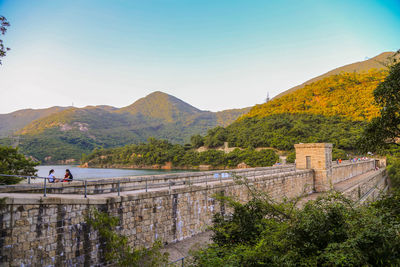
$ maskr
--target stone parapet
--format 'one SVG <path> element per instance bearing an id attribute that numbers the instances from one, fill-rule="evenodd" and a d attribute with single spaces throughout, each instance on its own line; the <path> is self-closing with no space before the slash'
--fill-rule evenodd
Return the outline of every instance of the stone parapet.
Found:
<path id="1" fill-rule="evenodd" d="M 375 169 L 376 165 L 376 163 L 374 159 L 368 159 L 370 160 L 365 160 L 354 162 L 348 162 L 344 161 L 340 164 L 336 164 L 336 162 L 333 163 L 332 168 L 332 183 L 335 184 L 350 178 L 367 172 Z"/>

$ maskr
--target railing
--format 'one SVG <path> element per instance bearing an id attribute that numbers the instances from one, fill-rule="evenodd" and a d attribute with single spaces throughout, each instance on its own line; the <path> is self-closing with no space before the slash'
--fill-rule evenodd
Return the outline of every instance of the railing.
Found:
<path id="1" fill-rule="evenodd" d="M 54 182 L 46 182 L 50 179 L 48 177 L 30 176 L 18 175 L 14 175 L 0 174 L 0 177 L 10 177 L 23 178 L 27 179 L 27 183 L 30 184 L 32 179 L 43 179 L 44 181 L 43 185 L 44 197 L 48 196 L 47 195 L 47 183 L 56 183 Z M 85 199 L 87 196 L 86 192 L 87 190 L 87 180 L 81 180 L 84 181 L 85 187 Z M 73 179 L 68 179 L 62 178 L 63 181 L 73 182 Z M 54 180 L 60 180 L 62 179 L 52 178 Z M 75 181 L 78 180 L 80 179 L 76 179 Z"/>
<path id="2" fill-rule="evenodd" d="M 291 168 L 280 168 L 270 167 L 272 168 L 254 169 L 250 171 L 237 170 L 228 172 L 224 171 L 211 172 L 197 176 L 189 175 L 184 178 L 181 174 L 178 178 L 164 175 L 141 178 L 122 178 L 118 180 L 105 181 L 105 179 L 98 180 L 88 179 L 78 179 L 74 178 L 73 180 L 65 179 L 71 182 L 66 183 L 49 183 L 47 177 L 15 175 L 10 175 L 0 174 L 0 176 L 11 177 L 18 177 L 26 179 L 28 185 L 20 184 L 11 186 L 1 187 L 3 193 L 9 192 L 14 193 L 20 192 L 33 193 L 43 192 L 44 197 L 53 192 L 65 194 L 83 194 L 86 199 L 88 195 L 96 194 L 115 193 L 120 196 L 122 191 L 137 191 L 141 190 L 145 192 L 155 188 L 168 188 L 169 191 L 173 187 L 186 186 L 190 186 L 201 183 L 207 186 L 211 183 L 219 182 L 220 183 L 227 180 L 232 180 L 235 176 L 250 177 L 257 178 L 272 175 L 277 173 L 290 172 L 294 170 Z M 31 179 L 42 179 L 44 184 L 36 183 L 31 183 Z"/>

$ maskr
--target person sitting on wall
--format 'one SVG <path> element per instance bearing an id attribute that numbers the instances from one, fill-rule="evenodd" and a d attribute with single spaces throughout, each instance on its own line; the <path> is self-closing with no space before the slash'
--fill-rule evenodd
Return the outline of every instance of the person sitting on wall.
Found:
<path id="1" fill-rule="evenodd" d="M 64 178 L 62 182 L 71 182 L 73 178 L 73 176 L 68 168 L 67 170 L 66 168 L 66 172 Z"/>
<path id="2" fill-rule="evenodd" d="M 49 172 L 48 181 L 49 183 L 53 183 L 58 182 L 58 179 L 55 178 L 54 173 L 55 172 L 54 169 L 51 169 Z"/>

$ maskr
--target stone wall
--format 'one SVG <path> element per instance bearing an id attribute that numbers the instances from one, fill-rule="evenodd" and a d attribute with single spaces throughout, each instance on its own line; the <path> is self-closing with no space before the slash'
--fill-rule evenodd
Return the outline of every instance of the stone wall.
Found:
<path id="1" fill-rule="evenodd" d="M 348 198 L 361 203 L 368 201 L 372 201 L 376 200 L 387 187 L 388 186 L 387 181 L 387 176 L 386 169 L 381 169 L 378 171 L 373 173 L 364 179 L 362 183 L 357 184 L 349 188 L 343 192 L 343 195 Z"/>
<path id="2" fill-rule="evenodd" d="M 15 194 L 11 197 L 6 199 L 6 204 L 1 206 L 2 210 L 0 217 L 0 261 L 2 266 L 39 266 L 82 265 L 86 266 L 99 264 L 104 262 L 104 256 L 102 252 L 102 244 L 99 240 L 96 232 L 91 231 L 90 227 L 85 223 L 85 216 L 92 207 L 105 211 L 120 218 L 121 224 L 118 230 L 128 238 L 131 246 L 137 246 L 148 245 L 158 238 L 165 243 L 175 242 L 202 232 L 210 225 L 213 214 L 226 212 L 226 207 L 213 197 L 217 193 L 233 196 L 243 202 L 247 201 L 249 196 L 243 185 L 239 185 L 232 181 L 225 180 L 188 186 L 174 186 L 170 189 L 153 189 L 148 192 L 125 192 L 119 197 L 114 194 L 110 196 L 100 195 L 90 196 L 86 199 L 81 196 L 69 195 L 44 197 L 37 194 Z M 249 177 L 249 182 L 253 183 L 255 187 L 268 192 L 273 198 L 279 199 L 284 196 L 293 197 L 311 191 L 313 180 L 313 170 L 299 170 L 294 171 Z"/>
<path id="3" fill-rule="evenodd" d="M 375 160 L 373 159 L 369 159 L 371 160 L 367 160 L 359 161 L 354 163 L 346 162 L 345 161 L 339 164 L 333 163 L 332 170 L 332 183 L 335 184 L 337 183 L 358 175 L 362 174 L 375 169 Z"/>

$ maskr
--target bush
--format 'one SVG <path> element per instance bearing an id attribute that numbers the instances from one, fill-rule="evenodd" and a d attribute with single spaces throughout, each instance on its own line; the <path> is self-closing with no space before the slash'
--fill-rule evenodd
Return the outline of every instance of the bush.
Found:
<path id="1" fill-rule="evenodd" d="M 286 162 L 289 163 L 295 163 L 296 155 L 296 153 L 297 152 L 293 151 L 289 153 L 286 159 Z"/>
<path id="2" fill-rule="evenodd" d="M 245 182 L 252 197 L 248 203 L 244 204 L 227 197 L 217 197 L 231 207 L 234 212 L 230 215 L 215 214 L 212 229 L 214 243 L 205 248 L 194 253 L 194 266 L 201 266 L 400 266 L 400 237 L 398 233 L 400 226 L 400 193 L 396 192 L 383 198 L 370 206 L 358 205 L 347 199 L 339 193 L 332 192 L 314 201 L 310 201 L 301 209 L 296 209 L 296 200 L 286 200 L 280 203 L 274 202 L 267 194 L 255 190 Z"/>
<path id="3" fill-rule="evenodd" d="M 336 148 L 333 148 L 332 151 L 332 158 L 333 160 L 340 159 L 344 160 L 349 158 L 347 153 L 344 150 Z"/>
<path id="4" fill-rule="evenodd" d="M 400 189 L 400 159 L 396 157 L 389 157 L 388 160 L 388 164 L 387 171 L 388 169 L 388 174 L 392 188 L 399 189 Z"/>
<path id="5" fill-rule="evenodd" d="M 36 175 L 37 170 L 34 167 L 40 164 L 35 162 L 30 159 L 28 159 L 15 148 L 4 146 L 0 146 L 0 174 L 17 175 L 32 176 Z M 15 184 L 24 179 L 22 178 L 12 177 L 0 176 L 0 184 Z"/>

